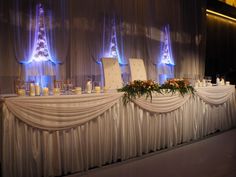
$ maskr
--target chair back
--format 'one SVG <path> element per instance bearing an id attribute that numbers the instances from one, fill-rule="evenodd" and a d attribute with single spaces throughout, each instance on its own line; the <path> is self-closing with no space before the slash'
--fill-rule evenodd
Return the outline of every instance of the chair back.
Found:
<path id="1" fill-rule="evenodd" d="M 143 59 L 134 58 L 130 58 L 129 60 L 129 64 L 131 77 L 131 81 L 138 80 L 147 80 L 147 76 L 145 66 L 143 60 Z"/>
<path id="2" fill-rule="evenodd" d="M 121 72 L 119 64 L 117 59 L 111 58 L 102 58 L 103 71 L 105 87 L 109 90 L 121 88 L 123 82 L 121 76 Z"/>

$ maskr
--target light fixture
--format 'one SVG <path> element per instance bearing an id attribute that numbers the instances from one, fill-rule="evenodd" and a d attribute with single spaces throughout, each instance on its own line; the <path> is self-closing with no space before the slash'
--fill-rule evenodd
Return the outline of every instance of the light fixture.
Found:
<path id="1" fill-rule="evenodd" d="M 235 22 L 236 22 L 236 19 L 234 18 L 220 13 L 207 9 L 206 12 L 210 14 L 217 15 L 215 16 L 221 17 L 226 19 L 231 20 Z"/>

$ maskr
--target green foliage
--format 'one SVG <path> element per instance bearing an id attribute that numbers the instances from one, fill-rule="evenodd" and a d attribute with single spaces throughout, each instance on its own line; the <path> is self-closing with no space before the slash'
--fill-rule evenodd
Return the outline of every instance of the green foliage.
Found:
<path id="1" fill-rule="evenodd" d="M 169 79 L 171 80 L 167 80 L 164 84 L 161 85 L 161 89 L 167 90 L 167 92 L 169 92 L 174 93 L 178 91 L 182 96 L 183 96 L 188 93 L 194 94 L 194 89 L 190 84 L 188 80 L 180 79 Z"/>
<path id="2" fill-rule="evenodd" d="M 131 82 L 123 87 L 117 90 L 120 92 L 125 92 L 124 95 L 123 100 L 124 98 L 124 103 L 126 103 L 133 99 L 136 99 L 137 97 L 146 96 L 144 97 L 149 98 L 149 96 L 152 100 L 152 92 L 160 92 L 160 89 L 159 84 L 158 84 L 151 80 L 144 81 L 138 80 L 134 80 L 136 81 Z"/>
<path id="3" fill-rule="evenodd" d="M 152 100 L 152 93 L 162 93 L 160 94 L 169 93 L 174 93 L 178 91 L 183 96 L 188 93 L 194 94 L 194 89 L 189 83 L 187 80 L 179 79 L 172 79 L 165 82 L 165 83 L 160 86 L 159 84 L 151 80 L 144 81 L 138 80 L 132 82 L 117 90 L 120 92 L 125 92 L 124 95 L 123 100 L 125 104 L 132 100 L 133 99 L 135 99 L 145 95 L 146 99 L 149 98 Z"/>

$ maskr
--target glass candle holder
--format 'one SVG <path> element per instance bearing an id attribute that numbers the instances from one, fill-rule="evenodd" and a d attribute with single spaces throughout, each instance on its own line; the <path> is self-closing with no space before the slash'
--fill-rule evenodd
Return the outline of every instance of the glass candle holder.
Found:
<path id="1" fill-rule="evenodd" d="M 75 94 L 77 94 L 77 95 L 82 93 L 82 88 L 80 87 L 76 87 L 75 90 Z"/>
<path id="2" fill-rule="evenodd" d="M 101 90 L 100 86 L 95 86 L 95 88 L 94 88 L 96 93 L 100 93 L 101 91 Z"/>
<path id="3" fill-rule="evenodd" d="M 18 96 L 25 96 L 26 94 L 26 93 L 25 89 L 18 89 L 18 93 L 17 91 Z"/>
<path id="4" fill-rule="evenodd" d="M 49 94 L 49 89 L 46 87 L 44 87 L 43 90 L 43 96 L 48 96 Z"/>
<path id="5" fill-rule="evenodd" d="M 53 95 L 60 95 L 60 88 L 54 88 L 53 91 Z"/>

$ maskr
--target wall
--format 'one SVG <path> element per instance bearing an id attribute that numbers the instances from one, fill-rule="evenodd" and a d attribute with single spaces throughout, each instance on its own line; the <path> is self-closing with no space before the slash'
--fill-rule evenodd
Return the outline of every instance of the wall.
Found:
<path id="1" fill-rule="evenodd" d="M 229 20 L 213 15 L 208 14 L 207 17 L 207 21 L 206 54 L 206 60 L 205 71 L 206 75 L 211 76 L 215 82 L 216 73 L 217 74 L 221 75 L 219 76 L 224 76 L 227 81 L 228 79 L 231 83 L 236 84 L 236 28 L 236 22 L 231 20 Z"/>

